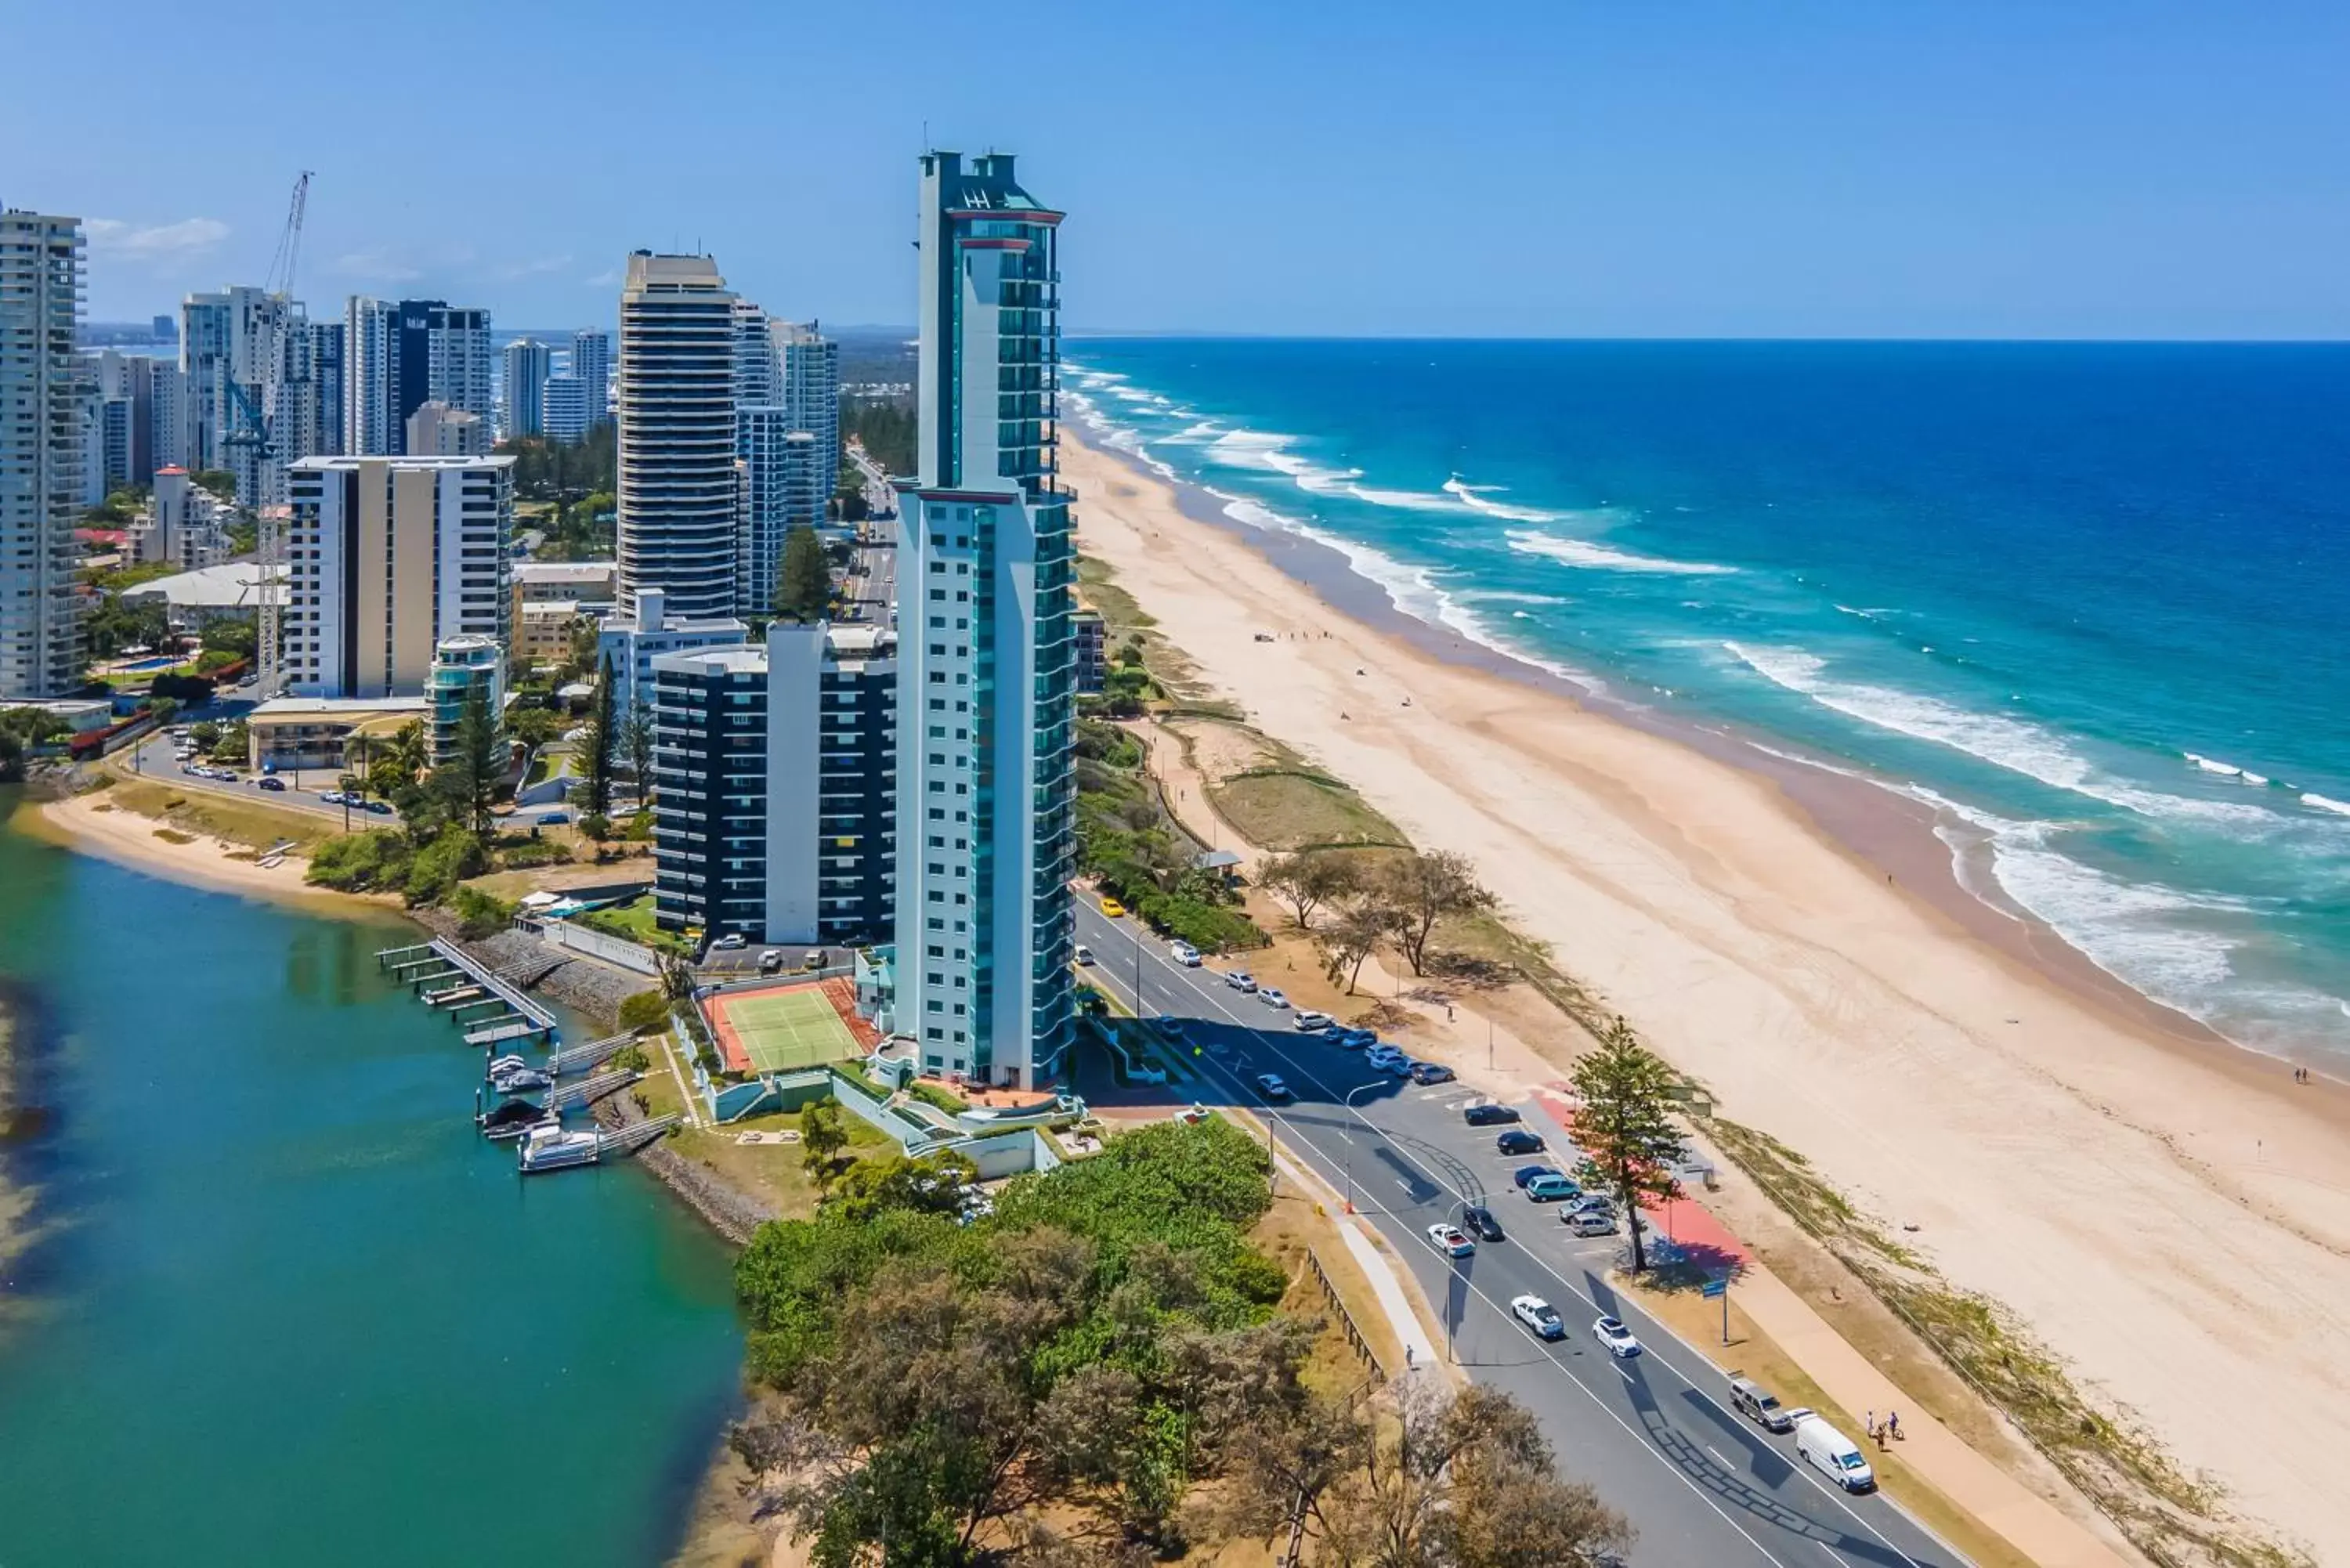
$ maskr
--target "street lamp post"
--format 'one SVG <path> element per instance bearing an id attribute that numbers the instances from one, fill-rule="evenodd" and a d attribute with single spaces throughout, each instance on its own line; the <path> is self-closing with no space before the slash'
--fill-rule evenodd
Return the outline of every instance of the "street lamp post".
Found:
<path id="1" fill-rule="evenodd" d="M 1347 1152 L 1343 1158 L 1346 1193 L 1345 1203 L 1346 1211 L 1351 1213 L 1355 1211 L 1352 1199 L 1351 1164 L 1352 1137 L 1347 1137 Z M 1355 1112 L 1354 1099 L 1356 1096 L 1369 1090 L 1386 1086 L 1385 1079 L 1364 1084 L 1347 1092 L 1345 1097 L 1346 1107 L 1351 1113 Z"/>

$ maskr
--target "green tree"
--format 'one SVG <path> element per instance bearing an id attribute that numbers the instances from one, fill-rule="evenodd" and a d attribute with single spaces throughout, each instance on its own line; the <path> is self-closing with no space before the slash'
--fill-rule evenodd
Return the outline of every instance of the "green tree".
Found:
<path id="1" fill-rule="evenodd" d="M 629 713 L 620 722 L 616 738 L 616 749 L 626 761 L 639 800 L 650 801 L 652 793 L 651 784 L 655 733 L 650 709 L 640 701 L 632 705 Z"/>
<path id="2" fill-rule="evenodd" d="M 1379 897 L 1392 917 L 1391 930 L 1417 973 L 1425 973 L 1429 941 L 1438 923 L 1445 919 L 1481 912 L 1495 904 L 1494 896 L 1477 881 L 1473 864 L 1465 857 L 1448 851 L 1413 854 L 1389 863 L 1378 879 Z"/>
<path id="3" fill-rule="evenodd" d="M 787 535 L 774 602 L 775 613 L 778 619 L 805 624 L 824 618 L 829 605 L 831 582 L 820 539 L 812 527 L 803 525 L 793 528 Z"/>
<path id="4" fill-rule="evenodd" d="M 820 1101 L 808 1106 L 801 1117 L 803 1166 L 822 1187 L 828 1187 L 837 1170 L 837 1161 L 849 1141 L 837 1106 L 830 1101 Z"/>
<path id="5" fill-rule="evenodd" d="M 1253 877 L 1257 885 L 1292 907 L 1301 929 L 1310 929 L 1312 914 L 1321 906 L 1350 896 L 1358 889 L 1361 880 L 1356 862 L 1348 857 L 1326 851 L 1308 851 L 1297 854 L 1270 857 L 1260 864 Z"/>
<path id="6" fill-rule="evenodd" d="M 203 650 L 224 652 L 238 658 L 255 658 L 257 648 L 257 629 L 254 623 L 223 618 L 209 622 L 203 628 L 199 644 Z"/>
<path id="7" fill-rule="evenodd" d="M 563 728 L 560 715 L 546 708 L 517 705 L 507 713 L 508 728 L 515 740 L 530 749 L 536 750 L 556 739 Z"/>
<path id="8" fill-rule="evenodd" d="M 190 476 L 192 484 L 208 492 L 220 500 L 233 502 L 235 498 L 235 480 L 233 472 L 219 470 L 199 470 Z"/>
<path id="9" fill-rule="evenodd" d="M 615 757 L 619 741 L 614 711 L 614 670 L 608 653 L 601 666 L 582 734 L 577 743 L 585 770 L 585 815 L 608 819 L 612 803 Z"/>
<path id="10" fill-rule="evenodd" d="M 1581 1103 L 1568 1124 L 1571 1137 L 1586 1154 L 1576 1173 L 1580 1182 L 1611 1187 L 1625 1207 L 1636 1274 L 1647 1268 L 1639 1209 L 1642 1198 L 1670 1199 L 1680 1194 L 1672 1168 L 1683 1151 L 1683 1136 L 1672 1118 L 1674 1075 L 1664 1062 L 1642 1045 L 1627 1022 L 1618 1016 L 1606 1031 L 1596 1048 L 1578 1058 L 1569 1076 Z"/>
<path id="11" fill-rule="evenodd" d="M 28 758 L 34 748 L 68 734 L 71 728 L 61 718 L 46 709 L 28 706 L 0 710 L 0 784 L 22 782 L 26 774 Z"/>
<path id="12" fill-rule="evenodd" d="M 1343 907 L 1336 920 L 1326 923 L 1319 938 L 1326 978 L 1334 984 L 1343 982 L 1347 993 L 1354 995 L 1361 967 L 1392 927 L 1392 913 L 1374 901 L 1358 900 Z"/>
<path id="13" fill-rule="evenodd" d="M 498 787 L 505 773 L 505 749 L 496 715 L 491 710 L 486 691 L 476 685 L 469 693 L 457 723 L 450 760 L 433 771 L 432 790 L 446 805 L 451 815 L 463 821 L 477 838 L 486 843 L 494 831 L 493 810 Z"/>

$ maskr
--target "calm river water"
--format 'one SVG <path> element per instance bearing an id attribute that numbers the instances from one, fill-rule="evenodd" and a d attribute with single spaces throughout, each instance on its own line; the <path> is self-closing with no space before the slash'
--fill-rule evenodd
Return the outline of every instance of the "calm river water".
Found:
<path id="1" fill-rule="evenodd" d="M 380 976 L 372 952 L 415 938 L 404 923 L 326 919 L 156 880 L 0 831 L 0 981 L 30 1010 L 17 1028 L 33 1099 L 55 1112 L 46 1128 L 5 1152 L 9 1179 L 38 1185 L 47 1237 L 0 1280 L 0 1566 L 491 1563 L 637 1568 L 665 1557 L 733 1400 L 741 1347 L 724 1249 L 642 1173 L 621 1168 L 518 1179 L 509 1149 L 482 1145 L 467 1123 L 474 1064 L 446 1023 Z"/>

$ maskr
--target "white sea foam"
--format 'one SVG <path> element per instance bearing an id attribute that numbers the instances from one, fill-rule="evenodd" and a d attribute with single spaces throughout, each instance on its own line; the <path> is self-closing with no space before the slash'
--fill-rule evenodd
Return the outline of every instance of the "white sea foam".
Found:
<path id="1" fill-rule="evenodd" d="M 1595 692 L 1605 689 L 1591 674 L 1545 657 L 1502 635 L 1470 607 L 1469 598 L 1499 597 L 1457 592 L 1443 586 L 1430 569 L 1408 564 L 1377 548 L 1280 512 L 1258 502 L 1209 487 L 1209 493 L 1224 502 L 1224 514 L 1250 527 L 1286 532 L 1312 540 L 1341 556 L 1355 573 L 1382 588 L 1399 611 L 1431 626 L 1445 628 L 1490 650 L 1545 671 Z"/>
<path id="2" fill-rule="evenodd" d="M 2317 810 L 2350 818 L 2350 804 L 2312 792 L 2302 793 L 2299 798 L 2302 804 Z"/>
<path id="3" fill-rule="evenodd" d="M 1505 488 L 1494 485 L 1471 485 L 1456 474 L 1448 479 L 1441 489 L 1456 498 L 1461 504 L 1484 514 L 1513 521 L 1537 523 L 1558 521 L 1565 514 L 1557 512 L 1491 500 L 1491 494 Z"/>
<path id="4" fill-rule="evenodd" d="M 1623 552 L 1589 541 L 1528 530 L 1512 530 L 1506 535 L 1510 547 L 1518 553 L 1544 557 L 1573 567 L 1642 574 L 1699 576 L 1734 574 L 1735 567 L 1710 563 L 1679 561 Z"/>
<path id="5" fill-rule="evenodd" d="M 1223 433 L 1223 427 L 1213 420 L 1201 420 L 1177 432 L 1155 438 L 1154 444 L 1170 445 L 1192 445 L 1204 444 Z"/>
<path id="6" fill-rule="evenodd" d="M 1829 679 L 1824 660 L 1800 649 L 1771 649 L 1725 642 L 1722 646 L 1738 659 L 1771 681 L 1832 710 L 1877 727 L 1941 745 L 2042 783 L 2153 817 L 2198 821 L 2265 832 L 2283 825 L 2275 814 L 2257 805 L 2197 799 L 2139 787 L 2102 775 L 2063 738 L 2037 725 L 2002 715 L 1980 713 L 1939 699 L 1881 686 Z"/>
<path id="7" fill-rule="evenodd" d="M 1994 874 L 2006 892 L 2107 972 L 2151 997 L 2203 1017 L 2219 1000 L 2209 994 L 2234 973 L 2230 956 L 2239 943 L 2189 919 L 2199 912 L 2239 911 L 2233 901 L 2201 898 L 2154 884 L 2123 880 L 2049 848 L 2001 841 L 1994 847 Z"/>

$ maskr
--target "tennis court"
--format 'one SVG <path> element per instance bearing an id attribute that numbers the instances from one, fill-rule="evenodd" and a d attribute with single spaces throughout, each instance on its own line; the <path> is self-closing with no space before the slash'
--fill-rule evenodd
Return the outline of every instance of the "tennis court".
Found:
<path id="1" fill-rule="evenodd" d="M 858 1056 L 864 1051 L 843 1019 L 826 981 L 775 989 L 712 996 L 703 1002 L 704 1012 L 732 1070 L 764 1072 L 786 1071 Z"/>

